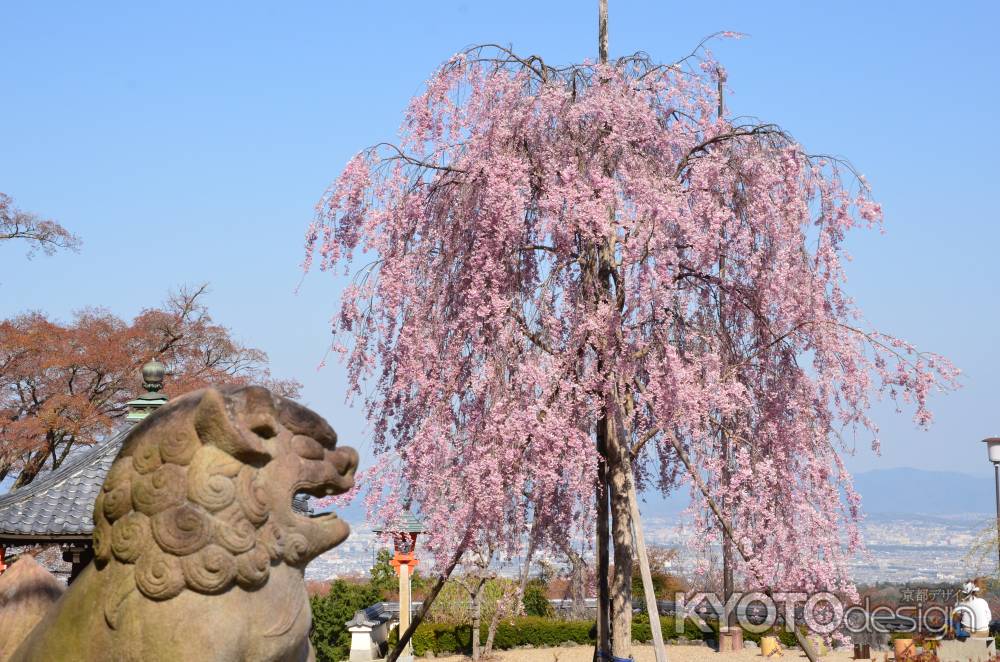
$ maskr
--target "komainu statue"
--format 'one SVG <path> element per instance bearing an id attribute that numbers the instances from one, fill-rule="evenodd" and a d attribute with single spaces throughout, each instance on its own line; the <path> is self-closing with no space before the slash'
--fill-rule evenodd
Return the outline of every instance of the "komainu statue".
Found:
<path id="1" fill-rule="evenodd" d="M 94 560 L 14 652 L 13 661 L 246 661 L 313 660 L 309 638 L 311 615 L 303 574 L 309 560 L 344 541 L 349 526 L 333 513 L 310 518 L 293 510 L 292 499 L 297 492 L 322 497 L 351 489 L 358 456 L 352 448 L 336 447 L 336 434 L 322 417 L 261 387 L 232 387 L 192 392 L 158 409 L 132 431 L 108 474 L 94 508 Z"/>
<path id="2" fill-rule="evenodd" d="M 0 576 L 0 660 L 5 660 L 13 650 L 39 622 L 65 592 L 66 587 L 42 566 L 29 554 L 24 554 Z"/>

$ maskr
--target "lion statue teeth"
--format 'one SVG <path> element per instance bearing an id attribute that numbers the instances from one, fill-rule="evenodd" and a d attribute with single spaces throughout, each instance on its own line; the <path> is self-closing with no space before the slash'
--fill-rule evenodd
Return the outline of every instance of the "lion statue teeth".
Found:
<path id="1" fill-rule="evenodd" d="M 291 501 L 297 492 L 318 496 L 343 493 L 352 487 L 358 456 L 352 448 L 338 447 L 336 434 L 323 418 L 306 408 L 260 387 L 208 388 L 182 396 L 149 416 L 132 431 L 108 474 L 94 506 L 94 560 L 14 652 L 12 661 L 99 660 L 143 661 L 206 660 L 232 661 L 313 660 L 308 636 L 312 620 L 302 572 L 310 560 L 344 541 L 350 530 L 334 513 L 313 517 L 295 512 Z"/>

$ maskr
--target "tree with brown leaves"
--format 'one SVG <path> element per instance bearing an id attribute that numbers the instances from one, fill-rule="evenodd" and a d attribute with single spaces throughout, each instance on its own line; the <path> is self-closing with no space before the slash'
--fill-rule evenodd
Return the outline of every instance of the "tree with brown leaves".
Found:
<path id="1" fill-rule="evenodd" d="M 92 444 L 111 432 L 115 424 L 126 412 L 125 403 L 137 394 L 140 366 L 156 357 L 169 367 L 165 390 L 171 397 L 211 384 L 262 383 L 281 395 L 296 397 L 301 385 L 296 381 L 271 379 L 266 352 L 235 341 L 229 330 L 213 321 L 203 301 L 208 288 L 204 286 L 171 294 L 163 306 L 144 310 L 129 323 L 103 309 L 91 308 L 78 311 L 70 323 L 60 323 L 39 312 L 31 312 L 0 322 L 0 481 L 15 475 L 14 489 L 27 484 L 47 468 L 57 470 L 73 449 Z"/>

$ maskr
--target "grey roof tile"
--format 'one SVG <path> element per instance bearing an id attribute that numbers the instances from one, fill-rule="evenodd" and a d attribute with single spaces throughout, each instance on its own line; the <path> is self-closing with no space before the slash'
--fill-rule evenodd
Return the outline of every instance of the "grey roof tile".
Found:
<path id="1" fill-rule="evenodd" d="M 118 453 L 131 425 L 120 432 L 97 444 L 53 473 L 39 477 L 31 483 L 0 498 L 0 537 L 7 535 L 23 536 L 28 535 L 46 536 L 61 535 L 77 537 L 91 535 L 93 530 L 92 509 L 105 477 Z"/>

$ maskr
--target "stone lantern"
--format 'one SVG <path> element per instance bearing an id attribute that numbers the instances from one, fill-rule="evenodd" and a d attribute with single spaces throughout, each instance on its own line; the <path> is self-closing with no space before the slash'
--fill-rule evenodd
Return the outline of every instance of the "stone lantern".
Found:
<path id="1" fill-rule="evenodd" d="M 409 627 L 411 620 L 412 599 L 411 592 L 411 578 L 418 562 L 415 555 L 417 535 L 424 532 L 421 521 L 409 511 L 406 507 L 392 522 L 380 529 L 376 529 L 374 533 L 387 534 L 393 538 L 394 554 L 390 562 L 399 576 L 399 630 L 400 636 Z M 412 645 L 408 642 L 406 651 L 400 657 L 412 658 Z"/>

